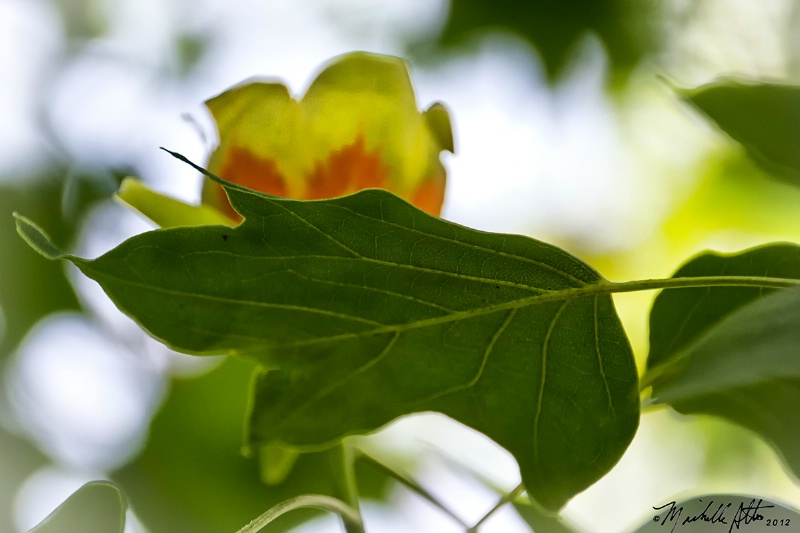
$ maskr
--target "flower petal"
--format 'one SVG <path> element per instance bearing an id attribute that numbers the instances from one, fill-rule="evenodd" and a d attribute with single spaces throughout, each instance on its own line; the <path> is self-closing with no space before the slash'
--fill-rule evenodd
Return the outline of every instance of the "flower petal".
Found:
<path id="1" fill-rule="evenodd" d="M 454 151 L 448 111 L 440 104 L 434 104 L 424 113 L 419 112 L 405 61 L 394 57 L 358 52 L 336 57 L 313 81 L 301 101 L 294 101 L 283 84 L 257 82 L 234 88 L 208 101 L 207 105 L 217 123 L 220 142 L 209 162 L 209 170 L 225 179 L 271 194 L 306 199 L 316 199 L 344 195 L 369 187 L 386 188 L 438 216 L 444 198 L 445 170 L 439 159 L 442 150 Z M 204 188 L 203 201 L 232 214 L 221 189 L 208 181 Z"/>
<path id="2" fill-rule="evenodd" d="M 219 225 L 234 226 L 229 216 L 225 216 L 218 209 L 213 209 L 208 205 L 190 205 L 179 200 L 154 191 L 150 189 L 140 181 L 131 177 L 125 177 L 122 182 L 119 191 L 115 194 L 116 199 L 129 206 L 150 220 L 157 226 L 163 228 L 186 226 Z"/>

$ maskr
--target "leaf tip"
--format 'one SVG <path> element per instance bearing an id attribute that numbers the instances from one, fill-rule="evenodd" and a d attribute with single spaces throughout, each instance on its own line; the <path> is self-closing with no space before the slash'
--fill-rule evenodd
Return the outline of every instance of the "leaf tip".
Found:
<path id="1" fill-rule="evenodd" d="M 16 220 L 16 228 L 19 235 L 35 250 L 43 256 L 49 259 L 55 260 L 69 257 L 52 242 L 43 229 L 27 218 L 14 211 L 13 215 Z"/>
<path id="2" fill-rule="evenodd" d="M 179 160 L 189 165 L 199 172 L 213 181 L 225 186 L 233 186 L 232 183 L 212 173 L 206 169 L 196 164 L 185 156 L 177 152 L 168 149 L 163 146 L 159 148 Z"/>

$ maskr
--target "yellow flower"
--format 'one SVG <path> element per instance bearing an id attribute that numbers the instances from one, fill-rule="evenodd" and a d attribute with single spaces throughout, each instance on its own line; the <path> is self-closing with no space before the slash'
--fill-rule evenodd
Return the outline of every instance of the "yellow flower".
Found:
<path id="1" fill-rule="evenodd" d="M 444 197 L 446 172 L 440 160 L 442 150 L 454 151 L 449 117 L 443 105 L 436 103 L 423 112 L 419 112 L 405 61 L 394 57 L 358 52 L 334 58 L 320 73 L 300 100 L 294 99 L 285 85 L 279 83 L 255 82 L 233 88 L 206 102 L 218 128 L 219 145 L 209 159 L 208 170 L 224 179 L 270 194 L 301 199 L 321 199 L 349 194 L 365 188 L 376 187 L 388 189 L 431 214 L 439 216 Z M 207 179 L 203 191 L 203 202 L 237 220 L 221 186 Z"/>

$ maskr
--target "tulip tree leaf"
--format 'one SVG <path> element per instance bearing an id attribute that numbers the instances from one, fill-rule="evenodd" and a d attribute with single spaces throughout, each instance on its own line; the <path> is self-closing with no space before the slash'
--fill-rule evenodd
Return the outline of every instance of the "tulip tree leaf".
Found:
<path id="1" fill-rule="evenodd" d="M 648 369 L 661 364 L 682 351 L 689 345 L 696 341 L 728 314 L 741 307 L 776 289 L 749 287 L 700 287 L 662 291 L 654 301 L 650 318 L 650 351 L 647 362 Z M 733 255 L 713 252 L 705 252 L 688 261 L 673 274 L 673 278 L 709 276 L 751 276 L 800 279 L 800 246 L 789 243 L 763 245 Z"/>
<path id="2" fill-rule="evenodd" d="M 655 300 L 651 314 L 651 349 L 645 381 L 652 383 L 654 401 L 667 403 L 683 414 L 708 414 L 722 417 L 756 432 L 772 445 L 795 473 L 800 475 L 800 430 L 796 423 L 796 407 L 800 402 L 800 288 L 774 290 L 739 287 L 716 287 L 663 291 Z M 760 247 L 732 255 L 706 253 L 692 260 L 678 270 L 674 276 L 744 275 L 800 278 L 800 245 L 778 244 Z"/>
<path id="3" fill-rule="evenodd" d="M 796 184 L 800 184 L 800 152 L 797 148 L 800 144 L 800 86 L 770 83 L 748 82 L 726 79 L 683 92 L 683 97 L 733 139 L 744 146 L 750 156 L 764 169 L 781 177 L 787 178 Z"/>
<path id="4" fill-rule="evenodd" d="M 48 256 L 67 258 L 103 287 L 114 302 L 151 334 L 176 349 L 195 354 L 227 353 L 253 358 L 263 366 L 254 385 L 248 444 L 253 447 L 274 444 L 308 451 L 332 445 L 345 436 L 370 432 L 403 415 L 435 410 L 487 435 L 514 455 L 529 494 L 548 509 L 557 509 L 610 470 L 626 449 L 638 425 L 639 408 L 637 375 L 631 350 L 601 276 L 578 259 L 555 247 L 526 237 L 478 232 L 428 215 L 385 190 L 372 190 L 325 201 L 301 201 L 272 197 L 231 184 L 224 184 L 232 205 L 246 220 L 238 227 L 207 226 L 158 230 L 134 237 L 94 261 L 57 253 L 31 222 L 18 218 L 20 234 Z"/>
<path id="5" fill-rule="evenodd" d="M 71 533 L 79 531 L 83 533 L 122 533 L 125 525 L 125 513 L 127 506 L 126 500 L 120 489 L 114 483 L 103 481 L 93 481 L 82 486 L 49 515 L 44 521 L 29 531 L 29 533 Z"/>

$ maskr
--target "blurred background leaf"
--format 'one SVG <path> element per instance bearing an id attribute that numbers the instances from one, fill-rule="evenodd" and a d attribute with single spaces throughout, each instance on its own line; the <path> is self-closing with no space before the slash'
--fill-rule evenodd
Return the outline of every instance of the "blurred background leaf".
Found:
<path id="1" fill-rule="evenodd" d="M 659 3 L 648 0 L 633 2 L 622 0 L 570 0 L 555 2 L 544 0 L 499 0 L 492 2 L 468 0 L 453 0 L 445 27 L 439 39 L 439 44 L 451 48 L 467 45 L 471 39 L 487 34 L 492 31 L 510 33 L 527 41 L 538 53 L 550 80 L 555 81 L 570 64 L 582 40 L 589 35 L 597 36 L 607 52 L 613 79 L 624 80 L 642 62 L 648 59 L 658 50 L 660 35 L 656 23 Z"/>
<path id="2" fill-rule="evenodd" d="M 29 533 L 70 533 L 79 531 L 83 533 L 123 533 L 125 524 L 125 515 L 126 503 L 124 495 L 119 487 L 111 483 L 103 481 L 96 481 L 85 484 L 69 497 L 40 524 L 33 528 Z"/>
<path id="3" fill-rule="evenodd" d="M 90 207 L 103 194 L 91 184 L 91 178 L 77 178 L 68 196 L 65 192 L 64 178 L 66 171 L 62 168 L 54 167 L 20 181 L 0 183 L 0 320 L 0 380 L 8 363 L 8 359 L 31 328 L 44 317 L 60 311 L 80 309 L 74 290 L 66 277 L 66 268 L 39 261 L 17 235 L 12 213 L 16 211 L 37 213 L 43 225 L 53 232 L 53 239 L 67 246 L 74 240 L 80 219 L 77 215 Z M 14 495 L 20 483 L 38 468 L 46 464 L 49 460 L 24 437 L 24 421 L 14 420 L 7 405 L 8 400 L 4 393 L 0 398 L 0 470 L 3 474 L 0 483 L 0 532 L 12 531 Z M 69 199 L 72 215 L 66 215 L 65 199 Z"/>
<path id="4" fill-rule="evenodd" d="M 14 211 L 37 213 L 41 218 L 43 227 L 47 227 L 54 232 L 54 240 L 66 245 L 74 238 L 75 224 L 64 220 L 62 213 L 63 186 L 61 180 L 52 178 L 41 180 L 33 180 L 20 188 L 0 184 L 0 239 L 3 245 L 0 261 L 0 307 L 3 311 L 4 327 L 3 336 L 0 340 L 0 352 L 4 357 L 10 354 L 31 326 L 43 316 L 61 310 L 78 309 L 78 302 L 65 274 L 65 269 L 57 265 L 45 264 L 35 258 L 17 236 L 12 215 Z"/>
<path id="5" fill-rule="evenodd" d="M 768 172 L 783 178 L 796 185 L 800 185 L 800 111 L 800 87 L 793 85 L 740 80 L 724 79 L 693 89 L 679 92 L 685 99 L 725 133 L 744 147 L 749 155 Z"/>
<path id="6" fill-rule="evenodd" d="M 132 507 L 152 533 L 170 533 L 175 532 L 212 533 L 237 530 L 277 503 L 307 493 L 334 495 L 334 486 L 328 475 L 327 456 L 323 453 L 301 454 L 287 478 L 279 485 L 269 486 L 261 481 L 257 460 L 243 457 L 245 413 L 255 364 L 228 357 L 217 369 L 195 379 L 174 381 L 169 396 L 152 422 L 147 446 L 138 458 L 114 474 L 114 478 L 126 490 Z M 389 478 L 373 468 L 359 467 L 356 475 L 362 496 L 369 498 L 382 498 Z M 298 510 L 283 516 L 270 525 L 270 531 L 285 531 L 320 511 Z"/>
<path id="7" fill-rule="evenodd" d="M 14 501 L 20 486 L 34 471 L 48 463 L 48 458 L 42 453 L 31 445 L 29 441 L 1 428 L 0 429 L 0 472 L 2 472 L 2 483 L 0 483 L 0 529 L 3 533 L 16 531 L 13 520 L 14 514 Z"/>
<path id="8" fill-rule="evenodd" d="M 578 531 L 572 527 L 559 517 L 547 513 L 532 504 L 516 503 L 513 504 L 515 510 L 530 527 L 533 533 L 539 532 L 558 533 L 578 533 Z"/>

